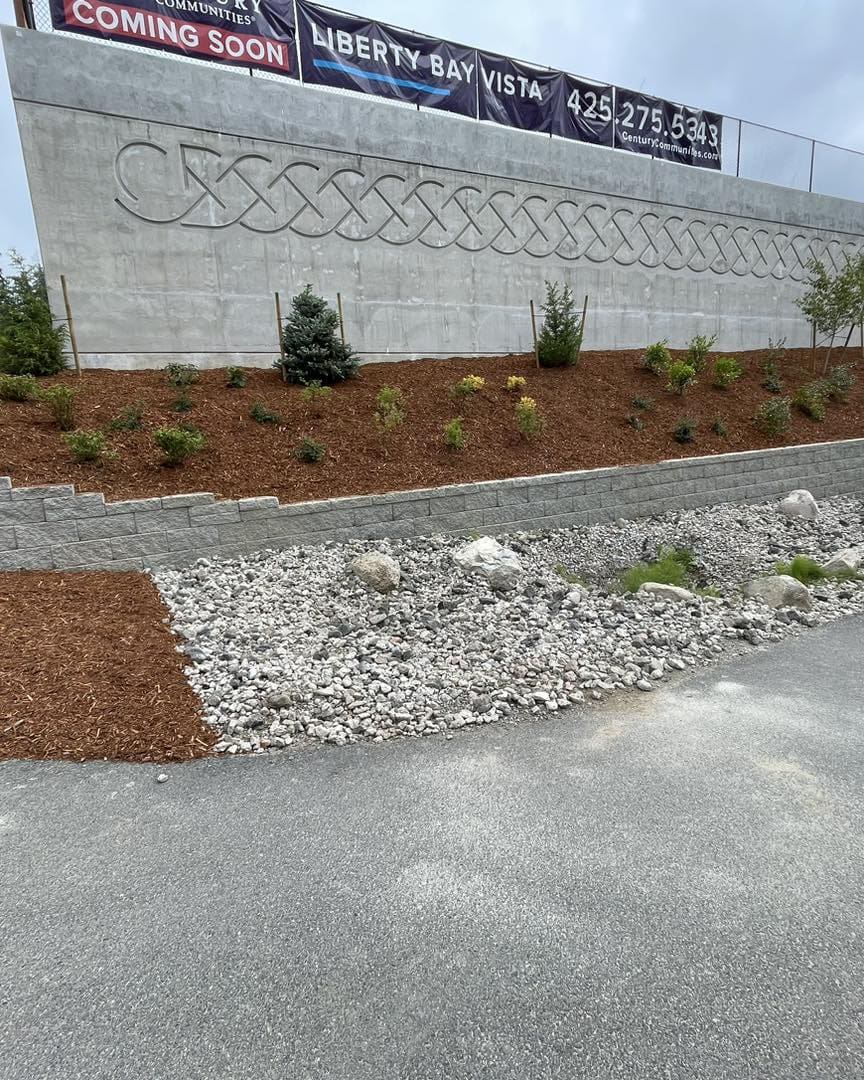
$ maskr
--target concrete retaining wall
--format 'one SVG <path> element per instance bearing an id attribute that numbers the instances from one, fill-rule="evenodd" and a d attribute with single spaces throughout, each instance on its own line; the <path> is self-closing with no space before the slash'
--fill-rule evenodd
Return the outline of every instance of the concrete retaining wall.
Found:
<path id="1" fill-rule="evenodd" d="M 35 569 L 134 569 L 185 564 L 201 557 L 233 557 L 256 551 L 336 540 L 409 537 L 445 533 L 501 533 L 577 526 L 723 502 L 754 502 L 775 499 L 795 488 L 806 487 L 818 498 L 841 494 L 864 496 L 864 439 L 672 461 L 651 465 L 594 470 L 286 505 L 271 497 L 217 501 L 212 494 L 201 493 L 108 503 L 98 494 L 76 494 L 72 485 L 14 488 L 8 478 L 0 478 L 0 570 Z"/>
<path id="2" fill-rule="evenodd" d="M 664 337 L 680 348 L 696 333 L 717 334 L 720 349 L 764 348 L 769 336 L 800 347 L 809 343 L 808 327 L 794 303 L 814 255 L 837 267 L 864 246 L 864 204 L 759 183 L 628 153 L 323 91 L 78 39 L 3 27 L 2 34 L 44 262 L 55 311 L 62 312 L 58 276 L 66 273 L 84 364 L 117 368 L 158 367 L 177 358 L 204 366 L 269 365 L 277 354 L 273 290 L 287 297 L 310 283 L 332 302 L 342 292 L 349 341 L 374 358 L 530 351 L 529 299 L 542 300 L 545 279 L 565 280 L 591 298 L 587 348 L 641 347 Z M 733 135 L 726 160 L 735 163 Z"/>

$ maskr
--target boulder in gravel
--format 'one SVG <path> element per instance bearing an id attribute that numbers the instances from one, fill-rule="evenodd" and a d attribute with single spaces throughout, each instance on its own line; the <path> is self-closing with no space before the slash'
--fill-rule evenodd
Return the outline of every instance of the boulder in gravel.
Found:
<path id="1" fill-rule="evenodd" d="M 858 571 L 861 566 L 864 556 L 861 549 L 852 547 L 841 550 L 836 553 L 820 567 L 828 574 L 851 573 Z"/>
<path id="2" fill-rule="evenodd" d="M 812 594 L 804 584 L 789 575 L 775 575 L 752 580 L 743 587 L 744 596 L 761 601 L 773 609 L 791 607 L 806 611 L 812 610 L 813 604 Z"/>
<path id="3" fill-rule="evenodd" d="M 639 588 L 638 593 L 655 599 L 682 602 L 694 599 L 695 594 L 686 589 L 669 584 L 656 582 L 644 582 Z"/>
<path id="4" fill-rule="evenodd" d="M 400 568 L 398 562 L 390 556 L 383 553 L 374 551 L 362 554 L 353 560 L 350 567 L 353 573 L 362 581 L 377 591 L 383 593 L 391 592 L 398 587 L 400 580 Z"/>
<path id="5" fill-rule="evenodd" d="M 453 556 L 454 561 L 464 572 L 482 574 L 495 589 L 508 589 L 515 586 L 523 574 L 523 568 L 519 558 L 513 550 L 502 545 L 492 537 L 482 537 L 457 551 Z"/>
<path id="6" fill-rule="evenodd" d="M 816 520 L 819 515 L 818 504 L 810 492 L 804 489 L 799 489 L 793 491 L 780 502 L 779 507 L 781 512 L 789 518 L 801 518 L 812 521 Z"/>

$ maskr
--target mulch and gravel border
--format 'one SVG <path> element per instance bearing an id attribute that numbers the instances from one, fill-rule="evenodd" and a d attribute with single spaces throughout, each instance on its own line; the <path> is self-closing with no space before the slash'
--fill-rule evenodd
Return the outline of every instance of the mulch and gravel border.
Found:
<path id="1" fill-rule="evenodd" d="M 67 573 L 20 571 L 0 574 L 0 758 L 78 760 L 113 759 L 134 762 L 182 762 L 208 754 L 216 740 L 213 731 L 202 722 L 200 701 L 185 680 L 183 656 L 176 650 L 178 640 L 167 625 L 167 611 L 152 581 L 143 574 L 110 572 Z"/>

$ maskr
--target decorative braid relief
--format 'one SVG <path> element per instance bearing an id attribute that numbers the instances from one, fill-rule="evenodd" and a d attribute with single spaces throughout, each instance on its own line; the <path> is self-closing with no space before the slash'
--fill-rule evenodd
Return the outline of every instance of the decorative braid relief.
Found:
<path id="1" fill-rule="evenodd" d="M 327 165 L 293 156 L 286 162 L 261 153 L 226 154 L 208 147 L 179 142 L 170 148 L 148 141 L 133 141 L 123 146 L 116 156 L 117 203 L 128 213 L 147 223 L 216 230 L 237 226 L 263 235 L 287 231 L 312 239 L 335 235 L 352 242 L 376 240 L 395 246 L 419 244 L 436 250 L 455 246 L 469 253 L 490 250 L 505 256 L 524 253 L 540 260 L 554 256 L 564 260 L 693 271 L 798 281 L 807 276 L 806 263 L 815 256 L 836 269 L 864 246 L 864 241 L 821 235 L 813 230 L 752 221 L 732 222 L 723 216 L 610 199 L 596 195 L 565 195 L 544 185 L 479 176 L 471 183 L 445 170 L 326 153 Z"/>

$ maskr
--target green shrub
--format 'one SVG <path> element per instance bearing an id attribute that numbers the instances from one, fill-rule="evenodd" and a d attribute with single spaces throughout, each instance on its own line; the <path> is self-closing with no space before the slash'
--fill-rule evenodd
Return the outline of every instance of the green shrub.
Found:
<path id="1" fill-rule="evenodd" d="M 559 578 L 569 584 L 586 586 L 586 580 L 581 576 L 571 571 L 563 564 L 560 563 L 555 566 L 555 572 Z"/>
<path id="2" fill-rule="evenodd" d="M 283 336 L 284 359 L 277 361 L 276 366 L 282 368 L 284 378 L 290 382 L 305 385 L 314 382 L 329 385 L 350 378 L 356 373 L 358 361 L 349 345 L 343 343 L 338 335 L 339 315 L 329 307 L 324 299 L 312 293 L 311 285 L 307 285 L 303 292 L 293 298 L 291 312 L 285 324 Z"/>
<path id="3" fill-rule="evenodd" d="M 797 555 L 789 563 L 779 562 L 775 565 L 775 573 L 791 576 L 806 585 L 822 580 L 830 576 L 821 566 L 809 557 L 802 555 Z"/>
<path id="4" fill-rule="evenodd" d="M 771 393 L 778 394 L 782 393 L 784 388 L 781 380 L 778 374 L 769 372 L 764 377 L 761 384 L 763 388 L 767 390 Z"/>
<path id="5" fill-rule="evenodd" d="M 134 431 L 141 430 L 144 410 L 143 404 L 141 402 L 126 406 L 121 410 L 119 414 L 110 421 L 107 426 L 110 431 L 124 431 L 122 430 Z"/>
<path id="6" fill-rule="evenodd" d="M 444 442 L 448 449 L 459 451 L 465 448 L 467 440 L 467 435 L 463 426 L 463 422 L 461 417 L 456 417 L 451 420 L 445 425 L 443 430 Z"/>
<path id="7" fill-rule="evenodd" d="M 317 463 L 326 455 L 326 449 L 324 445 L 313 438 L 307 436 L 303 438 L 300 444 L 294 452 L 296 458 L 301 461 L 307 463 Z"/>
<path id="8" fill-rule="evenodd" d="M 247 376 L 245 371 L 241 368 L 237 366 L 232 366 L 227 369 L 226 376 L 227 374 L 226 386 L 229 388 L 244 388 L 247 383 Z"/>
<path id="9" fill-rule="evenodd" d="M 661 548 L 656 561 L 649 563 L 638 563 L 621 574 L 619 580 L 620 586 L 624 592 L 637 592 L 641 585 L 647 582 L 663 583 L 680 587 L 686 586 L 693 569 L 693 555 L 688 549 Z"/>
<path id="10" fill-rule="evenodd" d="M 721 416 L 716 416 L 712 424 L 712 432 L 719 437 L 724 438 L 728 437 L 728 430 Z"/>
<path id="11" fill-rule="evenodd" d="M 716 342 L 716 336 L 707 337 L 701 335 L 697 335 L 692 338 L 689 344 L 687 354 L 687 362 L 697 373 L 701 373 L 706 364 L 708 355 Z"/>
<path id="12" fill-rule="evenodd" d="M 780 398 L 782 399 L 767 400 L 762 403 L 756 415 L 755 420 L 756 425 L 766 434 L 773 437 L 782 434 L 788 430 L 791 420 L 791 403 L 789 398 Z"/>
<path id="13" fill-rule="evenodd" d="M 643 363 L 643 367 L 655 374 L 659 375 L 665 373 L 672 363 L 672 358 L 668 348 L 668 342 L 664 339 L 663 341 L 652 344 L 647 347 L 644 356 Z"/>
<path id="14" fill-rule="evenodd" d="M 818 380 L 807 384 L 796 391 L 791 402 L 801 411 L 816 421 L 823 421 L 827 412 L 827 404 L 829 400 L 829 395 L 822 381 Z"/>
<path id="15" fill-rule="evenodd" d="M 736 357 L 719 357 L 715 362 L 714 367 L 713 385 L 719 389 L 726 389 L 734 382 L 739 380 L 744 374 L 744 367 Z"/>
<path id="16" fill-rule="evenodd" d="M 48 409 L 55 423 L 61 431 L 68 432 L 73 430 L 75 426 L 74 413 L 74 405 L 75 393 L 71 388 L 61 385 L 56 385 L 40 391 L 39 399 Z"/>
<path id="17" fill-rule="evenodd" d="M 68 337 L 66 324 L 54 321 L 49 304 L 44 274 L 41 266 L 28 264 L 15 253 L 10 253 L 11 273 L 0 272 L 0 372 L 11 375 L 45 376 L 57 374 L 67 366 L 63 351 Z"/>
<path id="18" fill-rule="evenodd" d="M 376 401 L 376 407 L 373 417 L 376 426 L 382 436 L 389 435 L 405 422 L 404 397 L 401 390 L 395 387 L 383 386 L 379 391 Z"/>
<path id="19" fill-rule="evenodd" d="M 655 402 L 653 399 L 640 396 L 636 396 L 631 402 L 632 407 L 640 410 L 649 411 L 653 410 L 655 406 Z"/>
<path id="20" fill-rule="evenodd" d="M 100 460 L 106 453 L 106 437 L 103 432 L 95 430 L 79 430 L 67 434 L 63 437 L 72 454 L 74 460 L 78 463 L 94 462 Z"/>
<path id="21" fill-rule="evenodd" d="M 18 375 L 0 374 L 0 400 L 23 402 L 35 400 L 39 393 L 39 388 L 35 378 L 29 375 Z"/>
<path id="22" fill-rule="evenodd" d="M 198 370 L 194 365 L 178 363 L 170 363 L 162 369 L 170 385 L 181 388 L 187 387 L 197 382 L 200 374 Z"/>
<path id="23" fill-rule="evenodd" d="M 667 370 L 668 381 L 667 390 L 683 395 L 686 389 L 691 386 L 696 384 L 696 372 L 693 367 L 686 363 L 682 362 L 674 362 Z"/>
<path id="24" fill-rule="evenodd" d="M 319 381 L 314 381 L 304 386 L 301 392 L 301 398 L 304 403 L 311 408 L 316 416 L 320 416 L 324 407 L 329 401 L 333 393 L 331 387 L 322 385 Z"/>
<path id="25" fill-rule="evenodd" d="M 846 403 L 852 390 L 856 384 L 857 378 L 850 365 L 837 365 L 829 370 L 827 374 L 821 381 L 829 399 L 842 403 Z"/>
<path id="26" fill-rule="evenodd" d="M 206 441 L 203 433 L 190 425 L 183 427 L 160 427 L 154 433 L 154 441 L 163 454 L 163 463 L 170 467 L 181 465 L 187 458 L 203 449 Z"/>
<path id="27" fill-rule="evenodd" d="M 768 341 L 767 354 L 762 361 L 762 369 L 765 374 L 778 372 L 778 364 L 785 358 L 786 344 L 786 338 L 784 337 L 776 341 L 773 340 L 769 337 Z"/>
<path id="28" fill-rule="evenodd" d="M 191 411 L 194 407 L 194 402 L 188 394 L 185 393 L 178 396 L 173 402 L 171 407 L 173 411 L 183 413 Z"/>
<path id="29" fill-rule="evenodd" d="M 252 406 L 249 414 L 251 419 L 257 423 L 264 424 L 282 424 L 282 417 L 277 413 L 273 412 L 268 409 L 260 402 L 255 402 Z"/>
<path id="30" fill-rule="evenodd" d="M 471 397 L 480 391 L 485 388 L 485 379 L 477 375 L 470 375 L 461 379 L 453 386 L 452 391 L 453 396 L 459 398 Z"/>
<path id="31" fill-rule="evenodd" d="M 544 320 L 537 340 L 538 362 L 543 367 L 572 366 L 578 364 L 583 340 L 583 328 L 582 317 L 576 313 L 572 291 L 568 285 L 560 286 L 556 283 L 546 281 L 546 300 L 542 306 Z"/>
<path id="32" fill-rule="evenodd" d="M 540 413 L 535 399 L 524 395 L 515 406 L 515 413 L 518 430 L 524 438 L 531 439 L 539 437 L 542 433 L 544 426 L 544 419 Z"/>
<path id="33" fill-rule="evenodd" d="M 637 414 L 629 414 L 626 418 L 626 423 L 633 429 L 638 431 L 644 429 L 644 422 Z"/>
<path id="34" fill-rule="evenodd" d="M 673 437 L 679 443 L 684 444 L 693 442 L 698 425 L 697 423 L 687 418 L 681 418 L 673 431 Z"/>

